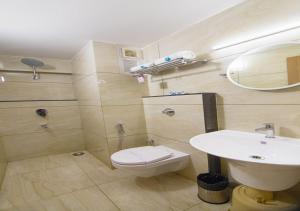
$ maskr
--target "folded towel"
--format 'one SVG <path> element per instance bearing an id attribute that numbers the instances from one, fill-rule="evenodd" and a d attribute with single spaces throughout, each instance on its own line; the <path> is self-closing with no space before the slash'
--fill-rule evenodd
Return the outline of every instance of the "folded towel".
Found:
<path id="1" fill-rule="evenodd" d="M 139 66 L 143 69 L 148 68 L 154 65 L 152 64 L 154 63 L 145 63 L 147 64 L 143 64 Z"/>
<path id="2" fill-rule="evenodd" d="M 162 57 L 164 58 L 160 58 L 154 61 L 154 64 L 157 65 L 158 65 L 171 61 L 170 57 Z"/>
<path id="3" fill-rule="evenodd" d="M 172 61 L 178 59 L 195 59 L 196 57 L 195 53 L 191 51 L 182 51 L 175 53 L 165 57 L 155 60 L 154 63 L 156 65 L 163 64 L 163 63 Z"/>
<path id="4" fill-rule="evenodd" d="M 146 68 L 148 68 L 154 65 L 152 64 L 154 63 L 148 63 L 140 65 L 130 68 L 130 72 L 137 72 L 142 70 Z"/>
<path id="5" fill-rule="evenodd" d="M 143 69 L 139 66 L 135 66 L 135 67 L 130 68 L 130 72 L 137 72 Z"/>

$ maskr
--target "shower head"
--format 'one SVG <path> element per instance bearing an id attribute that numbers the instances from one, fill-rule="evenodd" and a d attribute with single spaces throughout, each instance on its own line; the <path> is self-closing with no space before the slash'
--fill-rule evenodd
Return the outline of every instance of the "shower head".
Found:
<path id="1" fill-rule="evenodd" d="M 41 61 L 36 59 L 30 58 L 22 58 L 21 61 L 24 64 L 30 66 L 33 70 L 33 79 L 36 80 L 40 79 L 40 78 L 39 74 L 38 74 L 36 69 L 42 67 L 46 65 Z"/>
<path id="2" fill-rule="evenodd" d="M 33 68 L 34 67 L 36 68 L 41 67 L 45 65 L 42 61 L 36 59 L 30 58 L 22 58 L 21 61 L 22 63 L 29 66 Z"/>

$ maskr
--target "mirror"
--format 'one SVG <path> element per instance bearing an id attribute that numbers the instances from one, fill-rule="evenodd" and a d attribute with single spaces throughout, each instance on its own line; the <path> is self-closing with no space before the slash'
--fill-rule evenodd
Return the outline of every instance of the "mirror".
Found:
<path id="1" fill-rule="evenodd" d="M 287 88 L 296 86 L 300 84 L 300 43 L 284 43 L 275 45 L 262 47 L 257 49 L 252 50 L 243 54 L 233 61 L 229 66 L 227 70 L 227 76 L 230 81 L 236 85 L 240 87 L 251 89 L 260 90 L 274 90 Z"/>

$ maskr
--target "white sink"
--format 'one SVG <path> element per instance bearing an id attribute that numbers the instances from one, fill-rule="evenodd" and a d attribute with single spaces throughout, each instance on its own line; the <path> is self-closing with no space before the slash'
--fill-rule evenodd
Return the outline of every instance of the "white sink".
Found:
<path id="1" fill-rule="evenodd" d="M 224 158 L 228 160 L 229 169 L 233 178 L 244 185 L 262 190 L 271 191 L 281 191 L 292 187 L 300 181 L 300 139 L 296 139 L 276 136 L 275 138 L 265 138 L 265 134 L 252 133 L 228 130 L 223 130 L 215 132 L 209 133 L 196 136 L 191 139 L 190 143 L 193 147 L 206 153 Z"/>

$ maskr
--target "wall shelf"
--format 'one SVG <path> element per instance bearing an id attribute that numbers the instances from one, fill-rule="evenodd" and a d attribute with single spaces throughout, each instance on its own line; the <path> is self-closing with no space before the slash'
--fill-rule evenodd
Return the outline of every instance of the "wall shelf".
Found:
<path id="1" fill-rule="evenodd" d="M 131 71 L 130 74 L 136 76 L 144 75 L 145 74 L 156 75 L 166 70 L 170 70 L 189 65 L 198 63 L 203 64 L 205 64 L 209 61 L 205 59 L 187 59 L 181 58 L 179 59 L 175 59 L 171 61 L 160 64 L 152 64 L 151 66 L 147 67 L 143 67 L 142 69 L 135 71 Z"/>

